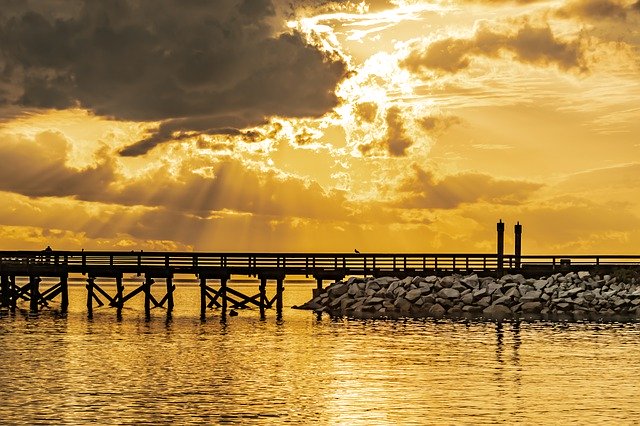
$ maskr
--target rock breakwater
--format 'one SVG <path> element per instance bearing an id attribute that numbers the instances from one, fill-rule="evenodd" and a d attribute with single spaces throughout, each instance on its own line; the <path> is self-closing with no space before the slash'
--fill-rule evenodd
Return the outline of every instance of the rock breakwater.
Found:
<path id="1" fill-rule="evenodd" d="M 452 275 L 442 277 L 432 276 L 398 279 L 394 277 L 364 278 L 351 277 L 346 281 L 335 282 L 325 288 L 321 294 L 301 306 L 295 308 L 326 312 L 335 316 L 346 316 L 356 318 L 399 318 L 404 317 L 463 318 L 474 318 L 494 320 L 529 319 L 539 319 L 565 321 L 640 321 L 640 278 L 628 273 L 624 279 L 613 275 L 592 275 L 588 270 L 532 279 L 519 274 L 504 276 L 500 278 Z"/>

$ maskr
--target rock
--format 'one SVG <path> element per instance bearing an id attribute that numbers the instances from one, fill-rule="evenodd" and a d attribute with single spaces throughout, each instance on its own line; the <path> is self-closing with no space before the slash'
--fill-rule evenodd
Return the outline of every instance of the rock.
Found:
<path id="1" fill-rule="evenodd" d="M 394 303 L 395 308 L 396 308 L 404 315 L 408 314 L 410 312 L 412 304 L 407 300 L 403 298 L 398 298 Z"/>
<path id="2" fill-rule="evenodd" d="M 375 283 L 382 286 L 382 285 L 387 286 L 398 279 L 394 277 L 379 277 L 372 281 L 369 282 L 371 283 Z"/>
<path id="3" fill-rule="evenodd" d="M 511 306 L 513 302 L 513 300 L 512 298 L 505 295 L 494 300 L 493 303 L 494 304 L 499 304 L 507 306 Z"/>
<path id="4" fill-rule="evenodd" d="M 520 298 L 521 295 L 520 294 L 517 288 L 513 287 L 511 288 L 505 292 L 504 296 L 506 297 L 513 298 Z"/>
<path id="5" fill-rule="evenodd" d="M 528 313 L 539 313 L 542 308 L 542 304 L 539 302 L 527 302 L 522 304 L 521 309 L 523 312 Z"/>
<path id="6" fill-rule="evenodd" d="M 472 294 L 470 293 L 464 294 L 461 298 L 462 303 L 466 305 L 471 305 L 473 302 L 474 298 Z M 639 300 L 640 302 L 640 299 L 638 299 Z"/>
<path id="7" fill-rule="evenodd" d="M 486 308 L 482 311 L 484 316 L 491 319 L 500 320 L 507 318 L 512 316 L 512 312 L 511 309 L 503 305 L 491 305 Z"/>
<path id="8" fill-rule="evenodd" d="M 462 284 L 463 284 L 469 288 L 478 288 L 479 284 L 479 282 L 477 274 L 473 274 L 466 277 L 460 280 Z"/>
<path id="9" fill-rule="evenodd" d="M 501 284 L 492 282 L 487 285 L 486 288 L 488 294 L 492 294 L 497 290 L 501 288 Z"/>
<path id="10" fill-rule="evenodd" d="M 419 299 L 422 295 L 422 290 L 420 289 L 415 289 L 408 291 L 404 296 L 404 298 L 411 302 L 414 302 Z"/>
<path id="11" fill-rule="evenodd" d="M 533 284 L 534 288 L 537 290 L 541 290 L 547 286 L 548 282 L 548 280 L 536 280 Z"/>
<path id="12" fill-rule="evenodd" d="M 441 318 L 445 316 L 446 311 L 444 307 L 439 304 L 435 304 L 429 309 L 428 314 L 433 317 L 437 318 Z"/>
<path id="13" fill-rule="evenodd" d="M 487 289 L 485 288 L 480 288 L 478 289 L 473 291 L 472 294 L 474 298 L 479 298 L 484 296 L 487 295 Z"/>
<path id="14" fill-rule="evenodd" d="M 425 282 L 433 284 L 434 283 L 438 280 L 437 276 L 432 275 L 425 278 Z"/>
<path id="15" fill-rule="evenodd" d="M 436 296 L 447 299 L 456 299 L 460 297 L 460 293 L 458 290 L 451 288 L 444 288 L 438 292 Z"/>
<path id="16" fill-rule="evenodd" d="M 369 304 L 378 304 L 384 302 L 385 299 L 380 297 L 373 297 L 369 299 L 368 299 L 366 303 Z"/>
<path id="17" fill-rule="evenodd" d="M 520 299 L 521 302 L 536 301 L 540 299 L 542 292 L 539 290 L 532 290 L 522 295 Z"/>
<path id="18" fill-rule="evenodd" d="M 577 275 L 580 280 L 584 280 L 590 277 L 591 276 L 589 272 L 587 271 L 580 271 L 576 273 L 578 274 Z"/>
<path id="19" fill-rule="evenodd" d="M 489 306 L 491 303 L 491 297 L 487 296 L 483 298 L 482 298 L 476 302 L 477 305 L 484 308 Z"/>
<path id="20" fill-rule="evenodd" d="M 448 288 L 452 287 L 455 281 L 453 277 L 449 276 L 444 276 L 440 281 L 440 285 L 444 288 Z"/>

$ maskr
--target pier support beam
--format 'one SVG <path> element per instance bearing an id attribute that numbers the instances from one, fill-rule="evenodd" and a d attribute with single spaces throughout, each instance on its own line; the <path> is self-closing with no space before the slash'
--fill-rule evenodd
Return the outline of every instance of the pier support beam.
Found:
<path id="1" fill-rule="evenodd" d="M 173 292 L 175 289 L 174 285 L 173 287 L 172 277 L 167 277 L 166 280 L 166 287 L 167 295 L 166 294 L 167 301 L 167 313 L 169 316 L 172 312 L 174 307 Z"/>
<path id="2" fill-rule="evenodd" d="M 260 307 L 259 305 L 260 313 L 260 317 L 261 319 L 265 319 L 265 307 L 267 303 L 266 288 L 267 279 L 265 277 L 261 277 L 260 280 L 259 290 L 260 296 Z"/>
<path id="3" fill-rule="evenodd" d="M 1 305 L 4 308 L 9 308 L 11 304 L 11 291 L 9 277 L 8 275 L 1 275 L 0 278 Z"/>
<path id="4" fill-rule="evenodd" d="M 206 282 L 207 282 L 206 278 L 201 275 L 200 276 L 200 315 L 201 321 L 205 321 L 206 318 L 207 298 L 206 299 L 207 293 Z"/>
<path id="5" fill-rule="evenodd" d="M 60 309 L 61 313 L 66 313 L 68 310 L 69 301 L 68 294 L 68 276 L 69 275 L 65 274 L 60 277 L 61 302 Z"/>
<path id="6" fill-rule="evenodd" d="M 30 276 L 30 285 L 29 283 L 30 289 L 30 312 L 34 313 L 38 312 L 39 308 L 39 298 L 40 300 L 39 284 L 41 280 L 40 277 L 34 276 Z"/>
<path id="7" fill-rule="evenodd" d="M 220 288 L 219 292 L 221 300 L 222 308 L 221 306 L 222 312 L 222 320 L 226 319 L 227 307 L 227 277 L 221 277 L 220 280 Z"/>
<path id="8" fill-rule="evenodd" d="M 497 224 L 497 273 L 498 277 L 502 277 L 504 274 L 504 235 L 505 225 L 500 218 L 500 220 Z"/>
<path id="9" fill-rule="evenodd" d="M 87 279 L 87 286 L 86 284 L 87 292 L 87 299 L 86 303 L 87 307 L 87 314 L 89 319 L 93 318 L 93 300 L 95 296 L 94 294 L 94 290 L 95 278 L 91 277 L 90 277 L 88 278 Z"/>
<path id="10" fill-rule="evenodd" d="M 284 277 L 279 277 L 276 281 L 276 315 L 279 320 L 282 316 L 283 304 L 283 296 L 284 286 L 283 288 Z"/>
<path id="11" fill-rule="evenodd" d="M 144 290 L 145 302 L 144 301 L 145 316 L 148 320 L 150 318 L 151 300 L 152 297 L 151 292 L 151 287 L 154 282 L 155 282 L 151 277 L 147 276 L 145 276 Z"/>

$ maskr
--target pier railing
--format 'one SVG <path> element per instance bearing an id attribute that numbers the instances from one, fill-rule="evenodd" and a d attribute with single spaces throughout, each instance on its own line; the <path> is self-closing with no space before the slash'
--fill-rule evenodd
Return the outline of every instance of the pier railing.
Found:
<path id="1" fill-rule="evenodd" d="M 176 273 L 196 273 L 200 270 L 211 268 L 225 268 L 240 274 L 254 275 L 263 270 L 280 270 L 285 273 L 308 275 L 320 270 L 340 270 L 353 274 L 365 274 L 377 271 L 477 271 L 494 271 L 500 268 L 506 271 L 524 268 L 543 268 L 552 270 L 569 266 L 573 267 L 616 266 L 627 267 L 640 266 L 640 255 L 523 255 L 519 257 L 507 254 L 501 257 L 495 254 L 461 253 L 429 253 L 425 254 L 409 253 L 400 254 L 378 253 L 236 253 L 109 251 L 0 251 L 0 268 L 5 269 L 13 267 L 44 266 L 64 269 L 70 272 L 84 272 L 97 268 L 113 269 L 124 272 L 144 272 L 149 269 L 166 269 Z"/>

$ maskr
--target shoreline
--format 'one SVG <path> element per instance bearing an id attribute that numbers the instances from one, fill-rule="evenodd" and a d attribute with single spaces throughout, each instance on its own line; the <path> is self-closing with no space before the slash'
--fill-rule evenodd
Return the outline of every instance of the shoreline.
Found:
<path id="1" fill-rule="evenodd" d="M 586 271 L 559 273 L 538 278 L 526 278 L 520 274 L 507 274 L 498 279 L 476 275 L 418 276 L 401 279 L 394 277 L 362 278 L 352 277 L 345 281 L 334 282 L 305 304 L 292 308 L 310 310 L 338 317 L 343 316 L 359 319 L 401 319 L 405 318 L 468 319 L 497 321 L 540 320 L 555 322 L 640 322 L 640 273 L 628 270 L 613 274 L 599 275 Z"/>

